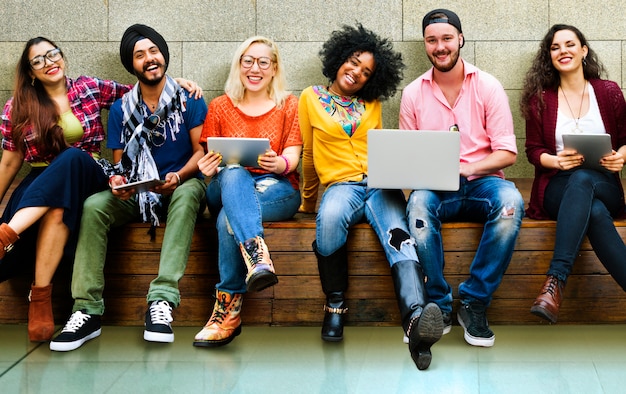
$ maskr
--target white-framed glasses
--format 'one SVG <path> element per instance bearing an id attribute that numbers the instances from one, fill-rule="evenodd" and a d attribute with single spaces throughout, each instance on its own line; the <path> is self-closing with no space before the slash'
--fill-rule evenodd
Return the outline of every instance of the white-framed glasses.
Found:
<path id="1" fill-rule="evenodd" d="M 54 48 L 47 51 L 44 55 L 40 55 L 36 56 L 29 60 L 29 64 L 33 70 L 39 70 L 45 67 L 46 59 L 50 61 L 51 63 L 55 63 L 60 60 L 63 56 L 62 51 L 58 48 Z"/>
<path id="2" fill-rule="evenodd" d="M 241 57 L 240 64 L 243 68 L 248 69 L 254 66 L 255 61 L 259 68 L 263 70 L 269 69 L 273 61 L 268 57 L 260 57 L 256 58 L 252 56 L 246 55 Z"/>

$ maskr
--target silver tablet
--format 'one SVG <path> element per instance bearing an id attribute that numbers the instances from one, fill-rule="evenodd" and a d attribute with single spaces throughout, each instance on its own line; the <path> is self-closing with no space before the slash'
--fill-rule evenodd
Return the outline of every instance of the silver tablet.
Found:
<path id="1" fill-rule="evenodd" d="M 161 185 L 165 183 L 163 180 L 155 179 L 149 179 L 151 180 L 139 181 L 133 182 L 120 185 L 113 187 L 113 190 L 119 190 L 121 191 L 135 189 L 135 193 L 145 192 L 158 185 Z"/>
<path id="2" fill-rule="evenodd" d="M 562 134 L 563 140 L 564 148 L 569 149 L 573 149 L 584 156 L 585 159 L 580 168 L 587 168 L 606 171 L 606 169 L 600 165 L 600 159 L 603 157 L 612 153 L 611 138 L 610 134 Z"/>
<path id="3" fill-rule="evenodd" d="M 207 137 L 207 151 L 219 152 L 222 156 L 222 160 L 221 167 L 230 164 L 238 164 L 249 167 L 259 167 L 258 160 L 258 156 L 264 154 L 270 147 L 269 138 L 246 138 L 224 137 Z"/>

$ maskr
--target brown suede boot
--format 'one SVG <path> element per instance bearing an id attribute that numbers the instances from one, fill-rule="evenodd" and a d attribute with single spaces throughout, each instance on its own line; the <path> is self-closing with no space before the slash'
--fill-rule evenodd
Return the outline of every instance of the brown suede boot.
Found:
<path id="1" fill-rule="evenodd" d="M 0 224 L 0 260 L 4 257 L 7 252 L 10 251 L 14 244 L 19 238 L 18 234 L 10 227 L 5 223 Z"/>
<path id="2" fill-rule="evenodd" d="M 55 329 L 53 317 L 51 297 L 52 287 L 52 283 L 47 286 L 39 287 L 31 286 L 31 291 L 29 297 L 30 302 L 28 316 L 28 328 L 29 340 L 32 342 L 45 342 L 52 338 Z"/>
<path id="3" fill-rule="evenodd" d="M 274 285 L 279 282 L 275 273 L 274 266 L 269 254 L 268 248 L 263 239 L 259 236 L 256 237 L 249 239 L 240 245 L 240 250 L 248 270 L 247 275 L 245 280 L 248 292 L 260 291 L 266 288 Z"/>
<path id="4" fill-rule="evenodd" d="M 560 306 L 562 302 L 562 292 L 565 285 L 559 279 L 552 275 L 548 275 L 541 292 L 534 302 L 533 306 L 531 308 L 531 313 L 553 323 L 557 322 Z"/>
<path id="5" fill-rule="evenodd" d="M 216 300 L 212 314 L 210 318 L 204 327 L 195 337 L 193 345 L 200 347 L 216 347 L 225 345 L 231 342 L 237 336 L 241 333 L 241 322 L 240 313 L 243 299 L 242 294 L 232 294 L 217 290 Z"/>

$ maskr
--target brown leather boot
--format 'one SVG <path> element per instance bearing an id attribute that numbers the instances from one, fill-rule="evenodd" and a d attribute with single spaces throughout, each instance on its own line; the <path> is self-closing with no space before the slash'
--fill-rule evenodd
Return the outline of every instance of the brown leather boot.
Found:
<path id="1" fill-rule="evenodd" d="M 250 239 L 239 245 L 245 263 L 247 267 L 248 271 L 245 281 L 247 286 L 247 291 L 250 292 L 260 291 L 268 287 L 275 285 L 278 281 L 270 255 L 267 246 L 262 237 L 258 236 Z"/>
<path id="2" fill-rule="evenodd" d="M 55 330 L 52 308 L 51 296 L 52 288 L 52 283 L 47 286 L 39 287 L 31 286 L 31 291 L 29 297 L 30 302 L 28 316 L 28 330 L 29 340 L 33 342 L 44 342 L 51 339 Z"/>
<path id="3" fill-rule="evenodd" d="M 10 227 L 5 223 L 0 224 L 0 260 L 4 257 L 6 253 L 12 249 L 13 245 L 19 238 L 18 234 Z"/>
<path id="4" fill-rule="evenodd" d="M 533 306 L 531 308 L 531 313 L 553 323 L 557 322 L 559 310 L 562 300 L 562 292 L 565 285 L 559 279 L 552 275 L 548 275 L 541 292 L 534 302 Z"/>
<path id="5" fill-rule="evenodd" d="M 193 345 L 200 347 L 216 347 L 225 345 L 231 342 L 237 336 L 241 333 L 241 322 L 240 313 L 243 299 L 242 294 L 232 294 L 217 290 L 216 300 L 212 314 L 210 318 L 204 327 L 195 337 Z"/>

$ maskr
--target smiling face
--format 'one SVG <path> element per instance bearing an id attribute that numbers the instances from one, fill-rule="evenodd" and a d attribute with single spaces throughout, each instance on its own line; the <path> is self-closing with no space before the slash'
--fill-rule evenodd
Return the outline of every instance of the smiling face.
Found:
<path id="1" fill-rule="evenodd" d="M 559 30 L 554 35 L 550 49 L 550 55 L 553 65 L 560 74 L 582 71 L 582 63 L 588 52 L 587 46 L 582 46 L 579 38 L 572 30 Z"/>
<path id="2" fill-rule="evenodd" d="M 31 69 L 30 72 L 31 77 L 38 79 L 42 84 L 47 85 L 57 83 L 60 81 L 64 81 L 65 73 L 65 62 L 63 57 L 55 62 L 51 61 L 45 57 L 47 53 L 55 48 L 52 44 L 46 41 L 43 41 L 31 46 L 28 56 L 29 61 L 38 56 L 44 56 L 44 64 L 43 68 L 36 70 Z"/>
<path id="3" fill-rule="evenodd" d="M 254 61 L 251 67 L 247 68 L 243 66 L 240 60 L 240 79 L 247 93 L 248 92 L 267 92 L 269 87 L 276 72 L 276 65 L 274 60 L 273 60 L 271 48 L 265 44 L 257 42 L 250 45 L 241 57 L 242 59 L 251 57 Z M 267 60 L 268 57 L 271 61 L 270 67 L 266 69 L 262 69 L 258 66 L 260 61 Z M 265 58 L 261 60 L 260 58 Z"/>
<path id="4" fill-rule="evenodd" d="M 363 88 L 375 70 L 376 64 L 373 54 L 369 52 L 354 52 L 342 65 L 337 72 L 336 78 L 330 87 L 334 92 L 344 96 L 353 96 Z"/>
<path id="5" fill-rule="evenodd" d="M 157 45 L 150 40 L 146 38 L 136 42 L 133 52 L 133 69 L 139 81 L 148 85 L 157 85 L 164 78 L 166 69 L 165 59 Z"/>
<path id="6" fill-rule="evenodd" d="M 462 34 L 453 26 L 447 23 L 434 23 L 427 26 L 424 32 L 424 38 L 426 54 L 433 65 L 436 69 L 442 72 L 446 72 L 452 70 L 458 62 L 459 57 L 464 38 Z"/>

